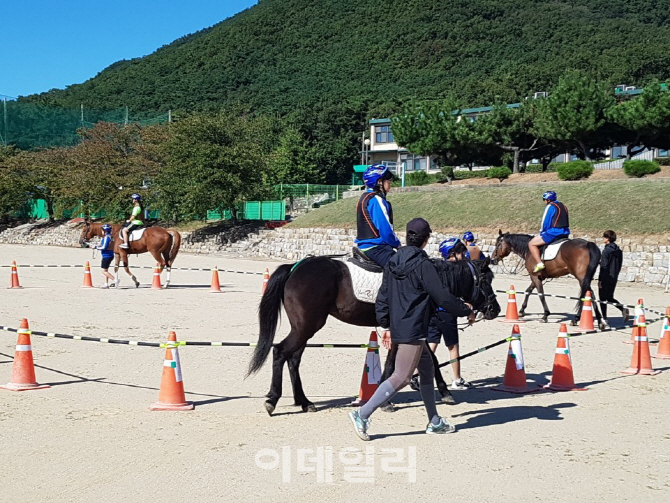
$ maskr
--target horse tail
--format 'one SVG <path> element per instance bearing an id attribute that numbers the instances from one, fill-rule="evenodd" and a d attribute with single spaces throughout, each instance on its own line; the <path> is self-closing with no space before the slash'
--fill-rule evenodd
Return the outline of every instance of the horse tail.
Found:
<path id="1" fill-rule="evenodd" d="M 601 252 L 597 245 L 592 242 L 588 242 L 587 244 L 589 255 L 589 264 L 585 275 L 580 282 L 580 294 L 579 299 L 576 304 L 576 310 L 578 310 L 581 304 L 581 300 L 591 288 L 591 284 L 601 260 Z"/>
<path id="2" fill-rule="evenodd" d="M 169 267 L 171 268 L 180 248 L 181 242 L 181 235 L 178 231 L 170 229 L 172 230 L 167 230 L 172 237 L 172 244 L 170 249 L 169 258 Z"/>
<path id="3" fill-rule="evenodd" d="M 258 341 L 249 366 L 247 377 L 257 372 L 263 365 L 267 358 L 272 347 L 284 296 L 284 289 L 294 264 L 285 264 L 278 267 L 269 278 L 266 290 L 261 300 L 259 307 L 259 324 L 260 328 Z"/>

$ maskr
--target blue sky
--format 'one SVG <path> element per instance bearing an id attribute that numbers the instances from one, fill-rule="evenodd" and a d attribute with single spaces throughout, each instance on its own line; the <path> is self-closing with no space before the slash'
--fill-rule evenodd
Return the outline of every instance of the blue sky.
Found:
<path id="1" fill-rule="evenodd" d="M 83 82 L 116 61 L 144 56 L 180 37 L 213 25 L 255 4 L 257 0 L 134 0 L 3 0 L 0 12 L 0 98 L 32 94 Z"/>

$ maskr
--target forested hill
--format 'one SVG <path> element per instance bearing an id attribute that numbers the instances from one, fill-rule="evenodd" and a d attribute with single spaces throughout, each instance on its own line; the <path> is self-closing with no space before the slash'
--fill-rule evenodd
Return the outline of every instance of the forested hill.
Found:
<path id="1" fill-rule="evenodd" d="M 346 101 L 363 112 L 388 113 L 395 103 L 415 98 L 428 100 L 452 93 L 467 106 L 489 105 L 497 98 L 509 101 L 552 87 L 565 69 L 580 69 L 614 84 L 642 85 L 652 78 L 670 78 L 670 0 L 319 0 L 260 0 L 257 5 L 208 29 L 180 39 L 146 57 L 116 63 L 85 83 L 21 99 L 63 106 L 118 107 L 127 105 L 135 110 L 153 111 L 206 109 L 223 103 L 240 102 L 262 111 L 288 112 L 297 107 Z"/>

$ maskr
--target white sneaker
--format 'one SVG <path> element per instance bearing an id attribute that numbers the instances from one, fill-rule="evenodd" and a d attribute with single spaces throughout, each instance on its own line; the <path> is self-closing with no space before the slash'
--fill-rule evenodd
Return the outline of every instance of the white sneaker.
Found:
<path id="1" fill-rule="evenodd" d="M 440 417 L 440 422 L 436 425 L 432 424 L 432 422 L 428 424 L 426 430 L 426 434 L 443 434 L 452 433 L 456 430 L 455 426 L 449 424 L 444 418 Z"/>
<path id="2" fill-rule="evenodd" d="M 452 385 L 449 388 L 452 390 L 465 390 L 471 387 L 472 385 L 461 377 L 460 379 L 453 381 Z"/>
<path id="3" fill-rule="evenodd" d="M 102 285 L 99 287 L 102 289 L 109 289 L 109 284 L 106 283 Z"/>

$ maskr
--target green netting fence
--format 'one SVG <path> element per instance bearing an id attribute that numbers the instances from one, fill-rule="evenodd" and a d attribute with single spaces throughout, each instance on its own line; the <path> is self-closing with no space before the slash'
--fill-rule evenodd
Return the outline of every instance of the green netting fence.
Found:
<path id="1" fill-rule="evenodd" d="M 49 106 L 33 103 L 3 100 L 1 109 L 2 121 L 0 125 L 0 145 L 13 145 L 25 150 L 40 148 L 71 146 L 76 145 L 79 141 L 77 129 L 91 127 L 96 123 L 101 121 L 122 124 L 134 123 L 144 125 L 151 125 L 169 122 L 171 117 L 169 113 L 162 114 L 138 112 L 125 107 L 114 109 L 93 109 L 82 106 L 75 108 L 69 108 Z"/>

